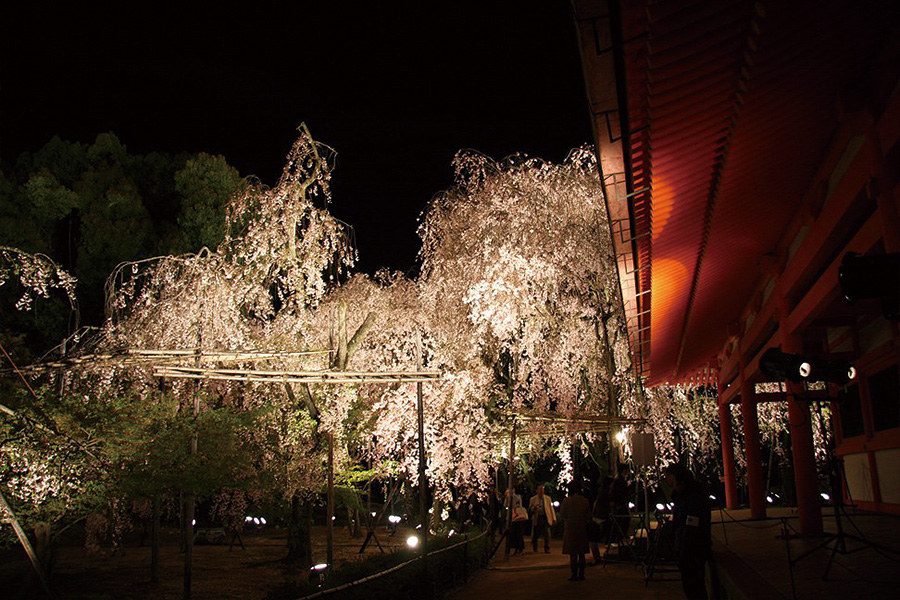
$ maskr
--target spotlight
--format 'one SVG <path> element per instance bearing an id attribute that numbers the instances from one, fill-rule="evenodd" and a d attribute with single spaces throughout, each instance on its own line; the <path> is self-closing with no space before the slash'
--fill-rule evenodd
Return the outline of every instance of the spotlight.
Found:
<path id="1" fill-rule="evenodd" d="M 845 385 L 855 378 L 857 374 L 856 369 L 849 362 L 841 360 L 832 360 L 816 357 L 808 357 L 798 354 L 790 354 L 773 347 L 768 349 L 760 359 L 760 370 L 767 376 L 778 379 L 786 379 L 793 382 L 812 381 L 830 382 Z"/>
<path id="2" fill-rule="evenodd" d="M 325 580 L 328 567 L 328 565 L 324 563 L 319 563 L 310 568 L 309 582 L 317 587 L 321 588 Z"/>
<path id="3" fill-rule="evenodd" d="M 824 492 L 823 491 L 820 495 L 824 501 L 828 502 L 829 500 L 830 502 L 830 496 L 828 493 Z"/>
<path id="4" fill-rule="evenodd" d="M 771 504 L 775 503 L 774 502 L 774 500 L 772 496 L 771 495 L 767 495 L 766 498 L 767 502 Z"/>
<path id="5" fill-rule="evenodd" d="M 406 543 L 409 548 L 415 548 L 419 545 L 419 539 L 416 535 L 412 535 L 407 538 Z"/>
<path id="6" fill-rule="evenodd" d="M 663 511 L 667 508 L 666 507 L 665 505 L 661 503 L 657 503 L 656 505 L 656 509 L 659 511 Z"/>
<path id="7" fill-rule="evenodd" d="M 805 377 L 811 381 L 819 381 L 835 383 L 844 385 L 855 379 L 857 373 L 853 365 L 846 361 L 811 358 L 808 363 L 810 369 Z"/>

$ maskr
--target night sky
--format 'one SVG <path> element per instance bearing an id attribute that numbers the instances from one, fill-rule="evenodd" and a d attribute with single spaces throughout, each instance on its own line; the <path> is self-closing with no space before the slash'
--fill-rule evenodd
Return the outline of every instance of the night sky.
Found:
<path id="1" fill-rule="evenodd" d="M 354 226 L 363 271 L 373 272 L 379 265 L 407 271 L 413 265 L 418 247 L 416 220 L 431 196 L 452 184 L 452 157 L 459 149 L 472 148 L 499 159 L 516 151 L 560 162 L 571 148 L 591 142 L 591 130 L 571 9 L 567 1 L 464 0 L 453 2 L 390 3 L 311 2 L 256 2 L 238 9 L 217 5 L 162 8 L 141 3 L 118 3 L 105 10 L 80 6 L 24 9 L 5 3 L 0 12 L 0 148 L 3 160 L 12 161 L 22 151 L 36 151 L 54 135 L 89 144 L 99 132 L 113 131 L 132 153 L 189 151 L 221 154 L 244 175 L 255 174 L 267 185 L 276 183 L 300 122 L 306 122 L 314 138 L 338 150 L 331 212 Z"/>

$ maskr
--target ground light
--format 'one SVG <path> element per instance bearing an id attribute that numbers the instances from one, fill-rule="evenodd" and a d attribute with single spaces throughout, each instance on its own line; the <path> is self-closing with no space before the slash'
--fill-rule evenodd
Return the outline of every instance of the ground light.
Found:
<path id="1" fill-rule="evenodd" d="M 388 518 L 389 525 L 388 526 L 391 531 L 391 537 L 397 533 L 397 528 L 403 517 L 396 515 L 389 515 Z"/>
<path id="2" fill-rule="evenodd" d="M 412 535 L 407 538 L 406 543 L 409 548 L 415 548 L 419 545 L 419 539 L 416 535 Z"/>
<path id="3" fill-rule="evenodd" d="M 312 566 L 310 570 L 309 582 L 317 587 L 322 587 L 325 580 L 328 566 L 325 562 Z"/>

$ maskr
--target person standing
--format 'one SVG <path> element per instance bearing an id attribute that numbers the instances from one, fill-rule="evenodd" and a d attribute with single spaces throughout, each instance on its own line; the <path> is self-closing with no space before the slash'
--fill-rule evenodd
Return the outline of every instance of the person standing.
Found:
<path id="1" fill-rule="evenodd" d="M 600 544 L 609 541 L 610 521 L 610 503 L 611 489 L 613 481 L 612 477 L 606 476 L 601 479 L 597 496 L 592 507 L 592 517 L 593 525 L 589 525 L 588 532 L 591 552 L 595 565 L 602 563 L 604 557 L 600 550 Z"/>
<path id="2" fill-rule="evenodd" d="M 521 495 L 513 489 L 507 491 L 506 499 L 507 505 L 512 512 L 509 533 L 509 545 L 513 557 L 524 552 L 524 533 L 523 535 L 524 523 L 528 521 L 527 513 L 523 507 Z"/>
<path id="3" fill-rule="evenodd" d="M 549 496 L 545 494 L 545 486 L 542 484 L 537 486 L 537 491 L 536 495 L 532 496 L 529 503 L 529 510 L 532 520 L 532 544 L 533 550 L 536 554 L 538 547 L 538 541 L 540 537 L 544 537 L 544 549 L 545 553 L 550 553 L 550 529 L 556 522 L 556 513 Z"/>
<path id="4" fill-rule="evenodd" d="M 705 578 L 705 564 L 712 556 L 711 543 L 711 507 L 706 489 L 698 482 L 687 468 L 677 464 L 672 464 L 665 468 L 666 481 L 674 486 L 673 499 L 674 504 L 673 517 L 676 560 L 682 580 L 683 591 L 689 600 L 708 600 Z"/>
<path id="5" fill-rule="evenodd" d="M 629 526 L 631 518 L 628 503 L 631 493 L 631 485 L 627 478 L 630 473 L 630 468 L 628 464 L 619 464 L 617 470 L 617 477 L 613 480 L 610 498 L 610 503 L 611 517 L 615 523 L 612 534 L 612 539 L 620 544 L 627 544 Z"/>
<path id="6" fill-rule="evenodd" d="M 581 492 L 581 485 L 579 481 L 573 481 L 569 487 L 569 494 L 563 502 L 560 511 L 560 517 L 564 523 L 563 547 L 562 552 L 569 555 L 571 572 L 570 581 L 584 580 L 586 563 L 585 554 L 589 551 L 588 522 L 591 518 L 591 509 L 590 502 Z"/>

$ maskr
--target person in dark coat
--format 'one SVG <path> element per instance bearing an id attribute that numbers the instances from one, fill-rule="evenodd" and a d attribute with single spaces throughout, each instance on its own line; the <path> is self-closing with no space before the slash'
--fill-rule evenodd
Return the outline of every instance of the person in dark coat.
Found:
<path id="1" fill-rule="evenodd" d="M 588 522 L 591 518 L 591 505 L 587 498 L 581 494 L 581 482 L 573 481 L 569 487 L 569 494 L 562 504 L 559 516 L 564 523 L 564 531 L 562 552 L 569 555 L 571 572 L 570 581 L 584 580 L 586 564 L 585 554 L 589 552 Z"/>
<path id="2" fill-rule="evenodd" d="M 688 469 L 678 464 L 672 464 L 665 469 L 666 481 L 674 486 L 673 499 L 674 504 L 673 519 L 675 540 L 674 544 L 678 568 L 682 578 L 682 586 L 686 597 L 690 600 L 708 600 L 705 578 L 705 562 L 711 558 L 711 507 L 707 490 L 696 480 Z"/>
<path id="3" fill-rule="evenodd" d="M 610 497 L 610 505 L 611 517 L 615 522 L 615 527 L 613 527 L 611 534 L 611 541 L 615 541 L 621 544 L 626 543 L 631 519 L 630 513 L 630 509 L 628 505 L 631 494 L 631 483 L 627 480 L 630 473 L 630 467 L 626 464 L 619 464 L 617 470 L 617 477 L 613 480 Z"/>

